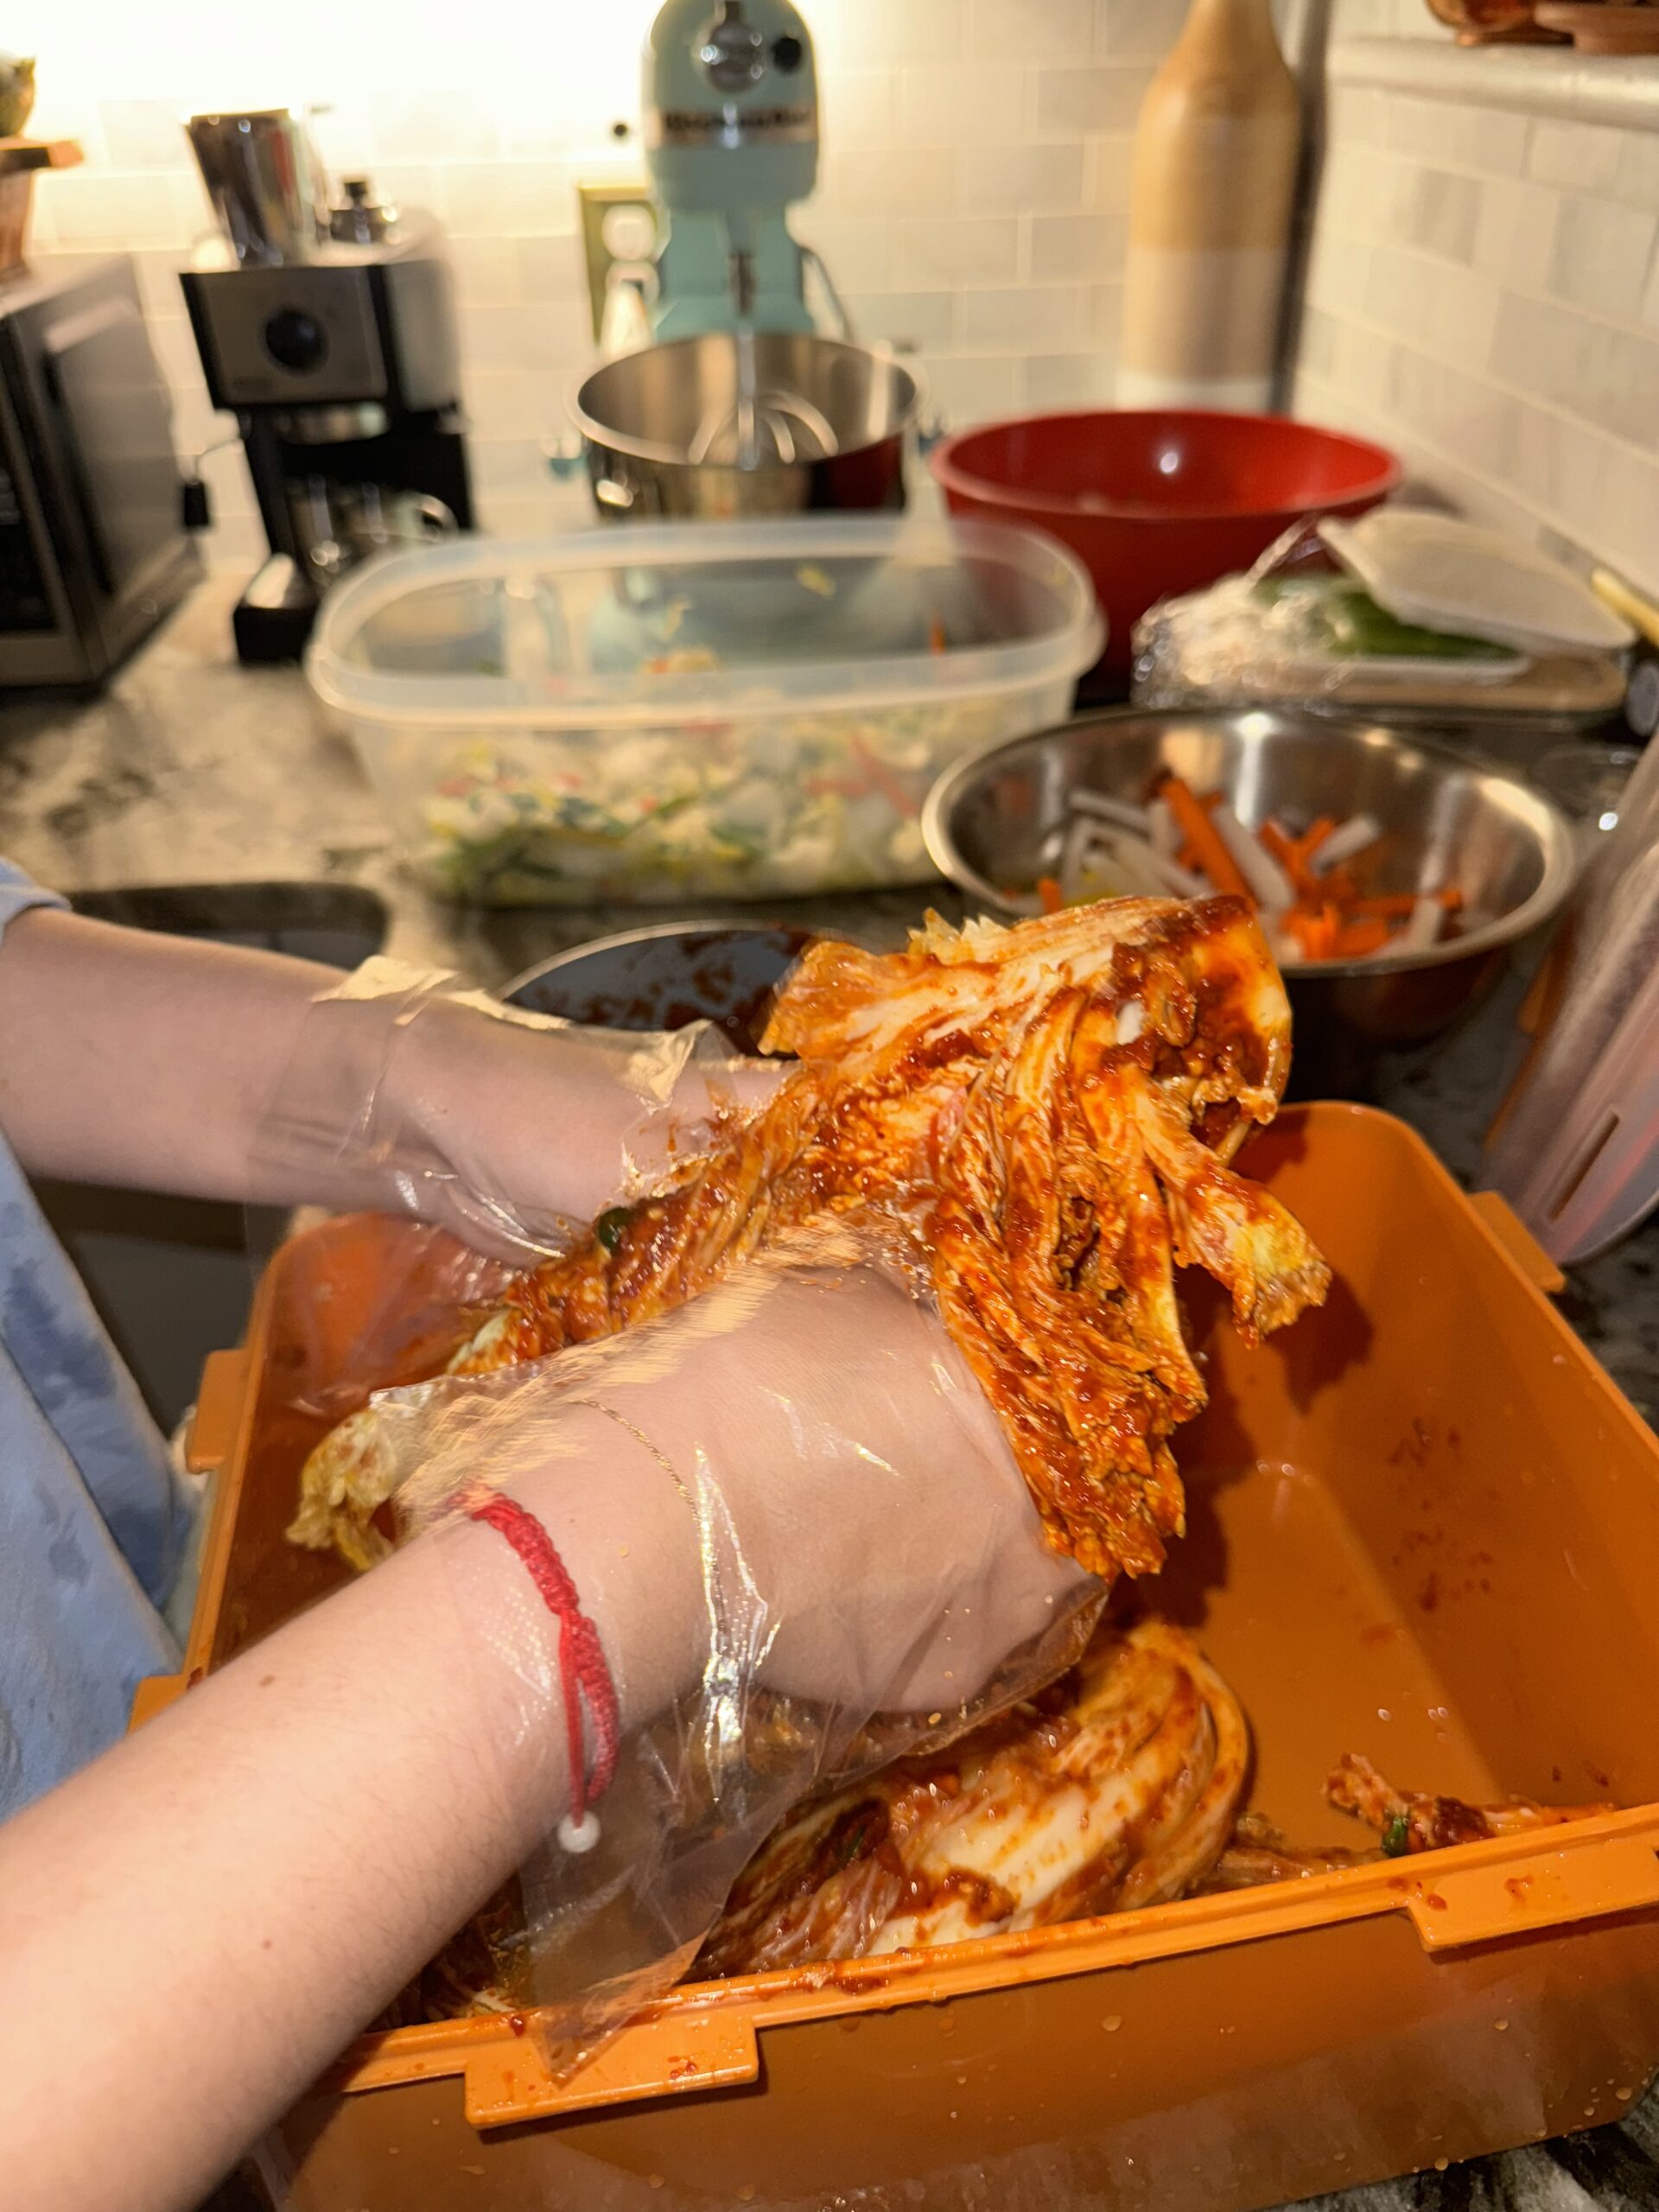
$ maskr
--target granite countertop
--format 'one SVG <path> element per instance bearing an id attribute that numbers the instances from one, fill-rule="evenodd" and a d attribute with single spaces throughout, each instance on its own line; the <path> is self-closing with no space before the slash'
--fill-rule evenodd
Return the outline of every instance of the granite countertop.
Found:
<path id="1" fill-rule="evenodd" d="M 205 883 L 321 882 L 371 890 L 388 909 L 387 952 L 452 969 L 491 988 L 569 945 L 653 920 L 707 918 L 708 906 L 470 912 L 435 901 L 402 874 L 372 796 L 346 743 L 321 727 L 296 671 L 239 668 L 229 640 L 232 584 L 206 583 L 100 697 L 88 701 L 32 696 L 0 704 L 0 853 L 71 893 Z M 1320 2201 L 1354 2212 L 1403 2212 L 1406 2207 L 1526 2207 L 1529 2212 L 1571 2212 L 1589 2205 L 1659 2207 L 1659 2094 L 1652 2094 L 1620 2126 Z M 1517 992 L 1511 986 L 1437 1051 L 1395 1058 L 1377 1071 L 1374 1097 L 1416 1128 L 1464 1179 L 1478 1167 L 1481 1133 L 1502 1091 Z M 1659 1409 L 1659 1216 L 1610 1256 L 1573 1271 L 1560 1308 L 1647 1419 Z M 949 895 L 922 891 L 768 906 L 768 914 L 895 944 L 928 902 L 955 912 Z"/>

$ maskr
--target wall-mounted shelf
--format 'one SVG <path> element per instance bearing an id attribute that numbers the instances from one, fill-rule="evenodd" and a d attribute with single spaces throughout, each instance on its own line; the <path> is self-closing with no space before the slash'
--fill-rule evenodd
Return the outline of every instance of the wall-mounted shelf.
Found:
<path id="1" fill-rule="evenodd" d="M 1432 38 L 1373 38 L 1338 41 L 1329 51 L 1329 75 L 1332 84 L 1382 88 L 1417 97 L 1511 109 L 1534 114 L 1659 131 L 1659 58 L 1585 55 L 1569 48 L 1507 47 L 1462 48 Z"/>

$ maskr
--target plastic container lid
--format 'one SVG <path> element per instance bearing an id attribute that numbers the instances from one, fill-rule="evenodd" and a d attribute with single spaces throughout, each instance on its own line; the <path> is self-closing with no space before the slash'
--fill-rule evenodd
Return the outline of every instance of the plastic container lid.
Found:
<path id="1" fill-rule="evenodd" d="M 1064 547 L 1014 526 L 881 516 L 824 516 L 783 523 L 638 525 L 530 542 L 467 537 L 385 556 L 359 569 L 327 596 L 306 664 L 310 683 L 325 706 L 351 716 L 404 726 L 606 729 L 733 714 L 763 693 L 793 713 L 944 702 L 1025 690 L 1076 677 L 1098 658 L 1105 632 L 1086 570 Z"/>
<path id="2" fill-rule="evenodd" d="M 1378 603 L 1400 620 L 1482 638 L 1523 651 L 1616 651 L 1633 643 L 1635 632 L 1569 569 L 1535 550 L 1450 517 L 1422 512 L 1387 508 L 1374 511 L 1351 523 L 1328 517 L 1319 524 L 1320 535 L 1342 563 L 1362 580 Z"/>

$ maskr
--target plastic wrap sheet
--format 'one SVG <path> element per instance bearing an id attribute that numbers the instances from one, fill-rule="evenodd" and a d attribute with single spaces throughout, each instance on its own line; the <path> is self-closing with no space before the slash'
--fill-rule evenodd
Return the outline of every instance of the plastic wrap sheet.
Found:
<path id="1" fill-rule="evenodd" d="M 454 975 L 376 957 L 312 1004 L 265 1119 L 255 1160 L 265 1180 L 287 1184 L 297 1197 L 376 1206 L 448 1229 L 474 1250 L 523 1266 L 563 1250 L 599 1208 L 671 1173 L 675 1157 L 699 1151 L 729 1110 L 765 1099 L 776 1078 L 764 1067 L 736 1058 L 712 1025 L 699 1021 L 671 1034 L 594 1030 L 509 1007 L 459 987 Z"/>
<path id="2" fill-rule="evenodd" d="M 398 1517 L 409 1531 L 442 1525 L 493 1489 L 556 1524 L 569 1484 L 644 1482 L 673 1496 L 664 1548 L 624 1568 L 660 1579 L 665 1610 L 684 1577 L 701 1624 L 696 1665 L 668 1706 L 626 1736 L 593 1850 L 573 1854 L 550 1836 L 519 1871 L 524 1926 L 497 1955 L 515 2002 L 547 2009 L 537 2024 L 552 2065 L 567 2065 L 685 1972 L 747 1860 L 792 1804 L 817 1785 L 849 1780 L 899 1755 L 938 1745 L 1073 1662 L 1098 1614 L 1103 1587 L 1048 1550 L 999 1427 L 964 1360 L 905 1274 L 843 1234 L 759 1261 L 682 1312 L 647 1327 L 486 1377 L 454 1377 L 381 1396 L 385 1434 L 399 1473 Z M 551 1643 L 517 1611 L 480 1625 L 493 1654 L 524 1675 L 536 1710 L 557 1711 Z"/>
<path id="3" fill-rule="evenodd" d="M 1617 659 L 1607 653 L 1518 655 L 1471 640 L 1439 639 L 1419 629 L 1392 626 L 1325 546 L 1315 523 L 1297 522 L 1265 551 L 1249 572 L 1224 577 L 1206 589 L 1156 603 L 1137 624 L 1134 637 L 1132 696 L 1137 705 L 1168 710 L 1257 703 L 1389 715 L 1479 740 L 1522 766 L 1543 745 L 1616 711 L 1624 687 Z"/>

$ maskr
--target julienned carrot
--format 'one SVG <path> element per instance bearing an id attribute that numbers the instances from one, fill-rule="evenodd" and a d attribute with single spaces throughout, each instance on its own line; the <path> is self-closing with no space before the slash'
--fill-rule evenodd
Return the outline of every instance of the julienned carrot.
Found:
<path id="1" fill-rule="evenodd" d="M 1044 914 L 1052 914 L 1060 912 L 1065 904 L 1062 886 L 1057 878 L 1044 874 L 1037 880 L 1036 889 Z"/>
<path id="2" fill-rule="evenodd" d="M 1181 778 L 1170 773 L 1160 783 L 1158 792 L 1168 804 L 1193 856 L 1192 863 L 1220 891 L 1255 901 L 1249 885 L 1214 826 L 1207 810 Z"/>
<path id="3" fill-rule="evenodd" d="M 1358 919 L 1339 926 L 1335 933 L 1332 952 L 1336 958 L 1352 958 L 1364 957 L 1377 950 L 1388 943 L 1393 933 L 1385 919 L 1374 918 Z"/>
<path id="4" fill-rule="evenodd" d="M 1265 848 L 1295 881 L 1300 861 L 1294 842 L 1274 820 L 1270 818 L 1264 821 L 1255 834 Z"/>

